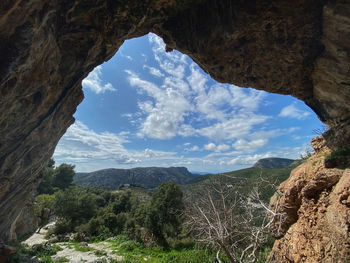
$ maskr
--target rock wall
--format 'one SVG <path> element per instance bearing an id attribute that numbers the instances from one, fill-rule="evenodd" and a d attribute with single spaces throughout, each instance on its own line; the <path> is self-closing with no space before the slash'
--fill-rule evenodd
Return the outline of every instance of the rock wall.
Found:
<path id="1" fill-rule="evenodd" d="M 329 1 L 323 0 L 271 0 L 265 1 L 243 0 L 143 0 L 98 0 L 94 1 L 72 0 L 51 1 L 47 0 L 2 0 L 0 5 L 0 239 L 7 241 L 10 237 L 10 227 L 33 190 L 40 181 L 40 170 L 52 154 L 59 139 L 74 121 L 72 116 L 82 99 L 81 81 L 94 67 L 111 58 L 125 40 L 152 32 L 162 36 L 169 50 L 176 49 L 190 56 L 207 72 L 218 81 L 284 94 L 289 94 L 303 100 L 318 114 L 319 118 L 333 128 L 329 134 L 338 134 L 349 127 L 350 113 L 350 50 L 350 2 L 346 0 Z M 333 150 L 339 148 L 339 141 L 328 136 L 325 143 Z M 349 143 L 349 132 L 343 141 Z"/>
<path id="2" fill-rule="evenodd" d="M 272 209 L 278 207 L 277 211 L 283 214 L 282 219 L 276 221 L 273 228 L 275 237 L 279 238 L 274 245 L 271 259 L 277 262 L 350 262 L 350 167 L 350 151 L 337 155 L 332 156 L 331 151 L 326 145 L 325 139 L 321 136 L 313 139 L 312 144 L 315 150 L 315 154 L 309 158 L 301 165 L 292 171 L 290 178 L 281 184 L 278 192 L 271 200 Z M 340 162 L 334 162 L 332 167 L 326 168 L 325 164 L 331 160 L 343 160 Z"/>

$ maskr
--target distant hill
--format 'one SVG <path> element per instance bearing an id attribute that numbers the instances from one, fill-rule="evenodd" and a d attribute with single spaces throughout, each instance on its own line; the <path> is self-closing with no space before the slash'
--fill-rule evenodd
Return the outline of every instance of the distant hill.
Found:
<path id="1" fill-rule="evenodd" d="M 186 167 L 171 167 L 167 168 L 159 167 L 139 167 L 141 168 L 123 169 L 115 169 L 113 168 L 100 170 L 93 172 L 84 174 L 80 173 L 75 176 L 73 183 L 84 186 L 95 186 L 104 187 L 112 189 L 117 189 L 120 185 L 127 184 L 139 185 L 149 189 L 155 188 L 162 183 L 168 181 L 172 181 L 178 184 L 186 184 L 190 182 L 194 179 L 200 177 L 200 175 L 193 174 L 188 171 Z"/>
<path id="2" fill-rule="evenodd" d="M 76 175 L 74 177 L 75 179 L 88 173 L 84 172 L 86 173 L 78 172 L 74 174 Z"/>
<path id="3" fill-rule="evenodd" d="M 238 191 L 242 194 L 247 196 L 254 187 L 259 187 L 261 194 L 262 199 L 267 202 L 268 202 L 272 195 L 273 195 L 274 191 L 271 187 L 268 187 L 268 182 L 273 183 L 278 186 L 282 182 L 286 180 L 289 176 L 291 171 L 297 166 L 294 160 L 278 158 L 267 158 L 270 159 L 276 159 L 289 160 L 292 162 L 283 162 L 289 164 L 282 168 L 263 168 L 252 166 L 254 167 L 233 171 L 231 172 L 221 173 L 230 184 L 238 186 Z M 196 192 L 205 187 L 210 187 L 210 179 L 214 179 L 217 175 L 213 174 L 209 174 L 194 179 L 188 184 L 182 187 L 183 190 L 186 195 Z M 264 158 L 256 163 L 265 164 Z M 277 163 L 273 163 L 276 167 Z M 262 177 L 265 180 L 261 180 Z M 279 164 L 282 165 L 282 162 Z M 266 163 L 270 164 L 269 162 Z"/>
<path id="4" fill-rule="evenodd" d="M 261 159 L 256 162 L 253 167 L 260 168 L 275 169 L 287 167 L 291 165 L 296 161 L 292 159 L 281 158 L 277 158 L 273 157 L 275 158 L 267 158 Z"/>

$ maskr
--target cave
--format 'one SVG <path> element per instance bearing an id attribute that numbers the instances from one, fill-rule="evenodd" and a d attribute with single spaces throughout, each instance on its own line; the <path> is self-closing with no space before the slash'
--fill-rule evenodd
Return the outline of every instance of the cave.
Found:
<path id="1" fill-rule="evenodd" d="M 114 55 L 125 40 L 141 36 L 152 32 L 163 38 L 168 52 L 175 49 L 189 56 L 206 72 L 217 81 L 282 94 L 291 95 L 305 102 L 330 129 L 323 136 L 315 138 L 312 143 L 317 155 L 326 149 L 332 153 L 350 146 L 350 4 L 347 0 L 331 1 L 301 0 L 293 1 L 212 0 L 168 1 L 157 0 L 137 1 L 123 1 L 101 0 L 92 2 L 80 0 L 74 1 L 17 1 L 4 0 L 0 5 L 0 208 L 0 239 L 6 242 L 10 240 L 13 225 L 26 201 L 31 195 L 40 181 L 43 166 L 52 154 L 59 140 L 74 121 L 73 115 L 83 98 L 81 82 L 95 67 L 110 59 Z M 316 262 L 320 260 L 350 260 L 349 216 L 350 210 L 350 174 L 348 156 L 341 156 L 314 168 L 310 163 L 295 170 L 281 188 L 286 197 L 285 202 L 293 207 L 286 212 L 293 215 L 283 226 L 283 233 L 276 242 L 273 250 L 274 258 L 279 262 Z M 298 249 L 298 242 L 303 246 L 304 250 Z"/>

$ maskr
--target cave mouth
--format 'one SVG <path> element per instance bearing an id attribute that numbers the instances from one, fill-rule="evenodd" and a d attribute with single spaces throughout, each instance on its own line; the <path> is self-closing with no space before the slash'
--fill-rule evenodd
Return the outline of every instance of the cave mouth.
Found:
<path id="1" fill-rule="evenodd" d="M 234 85 L 218 83 L 207 74 L 189 57 L 175 50 L 167 53 L 163 40 L 152 32 L 142 37 L 127 40 L 110 60 L 96 67 L 82 82 L 85 98 L 79 106 L 75 116 L 76 121 L 61 139 L 56 148 L 54 158 L 57 163 L 70 163 L 76 165 L 76 172 L 89 172 L 110 167 L 127 168 L 142 166 L 185 166 L 191 171 L 216 173 L 235 170 L 249 167 L 259 159 L 269 157 L 279 157 L 297 159 L 303 154 L 311 149 L 308 142 L 325 128 L 315 114 L 302 102 L 291 96 L 274 94 L 249 88 L 241 88 Z"/>

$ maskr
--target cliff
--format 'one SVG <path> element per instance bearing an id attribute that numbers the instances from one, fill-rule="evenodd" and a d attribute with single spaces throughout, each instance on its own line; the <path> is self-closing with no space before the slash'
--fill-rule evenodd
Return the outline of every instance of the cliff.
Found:
<path id="1" fill-rule="evenodd" d="M 300 166 L 293 170 L 289 178 L 279 186 L 279 191 L 271 200 L 270 204 L 273 209 L 277 207 L 277 211 L 282 214 L 281 220 L 276 220 L 273 227 L 273 235 L 279 239 L 275 242 L 271 258 L 277 262 L 350 262 L 350 226 L 349 222 L 350 210 L 350 169 L 348 168 L 350 164 L 350 151 L 342 151 L 337 154 L 332 154 L 329 148 L 325 145 L 325 141 L 323 137 L 318 137 L 312 140 L 312 144 L 316 153 Z M 334 166 L 326 169 L 325 165 L 332 160 Z"/>
<path id="2" fill-rule="evenodd" d="M 220 1 L 206 0 L 164 0 L 126 1 L 100 0 L 96 1 L 2 0 L 0 7 L 0 239 L 9 240 L 11 227 L 28 197 L 40 181 L 40 171 L 53 152 L 59 139 L 74 121 L 73 114 L 83 98 L 81 82 L 94 67 L 111 58 L 125 40 L 153 32 L 164 38 L 168 50 L 176 49 L 188 55 L 216 80 L 241 86 L 254 88 L 282 94 L 289 94 L 304 101 L 316 112 L 321 120 L 332 128 L 325 138 L 325 144 L 332 151 L 350 144 L 350 107 L 350 76 L 349 71 L 350 55 L 350 2 L 346 0 L 331 1 L 307 0 L 280 0 L 260 1 L 224 0 Z M 308 210 L 303 214 L 314 213 Z"/>

